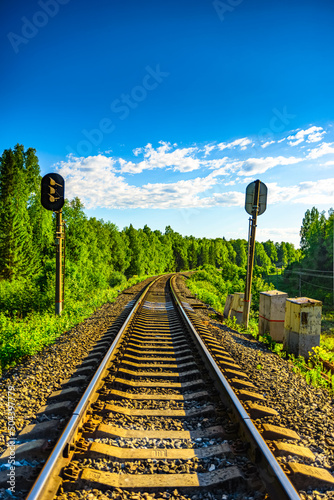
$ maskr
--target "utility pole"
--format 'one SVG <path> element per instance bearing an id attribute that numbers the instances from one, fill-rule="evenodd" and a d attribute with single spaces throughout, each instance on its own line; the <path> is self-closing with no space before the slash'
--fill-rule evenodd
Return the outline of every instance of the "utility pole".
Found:
<path id="1" fill-rule="evenodd" d="M 246 193 L 246 199 L 245 208 L 247 212 L 252 216 L 249 220 L 249 232 L 248 253 L 247 272 L 246 277 L 244 298 L 243 319 L 242 321 L 245 328 L 248 328 L 251 294 L 252 279 L 254 262 L 257 220 L 258 215 L 260 215 L 266 210 L 267 190 L 266 185 L 259 180 L 257 180 L 247 186 Z"/>

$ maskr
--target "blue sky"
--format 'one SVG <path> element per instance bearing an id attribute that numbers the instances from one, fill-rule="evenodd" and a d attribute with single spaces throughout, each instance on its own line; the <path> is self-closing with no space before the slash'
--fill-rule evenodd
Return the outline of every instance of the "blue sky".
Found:
<path id="1" fill-rule="evenodd" d="M 112 221 L 120 228 L 130 224 L 163 230 L 167 224 L 182 234 L 203 237 L 247 238 L 248 216 L 243 208 L 246 184 L 258 178 L 269 186 L 267 210 L 258 220 L 258 239 L 299 243 L 299 230 L 305 210 L 314 206 L 326 211 L 334 205 L 334 91 L 334 4 L 330 1 L 240 0 L 156 1 L 98 0 L 94 2 L 82 0 L 3 0 L 0 9 L 2 70 L 1 87 L 1 121 L 0 150 L 11 147 L 17 143 L 36 148 L 43 174 L 56 170 L 65 177 L 67 197 L 79 196 L 85 204 L 87 215 Z"/>

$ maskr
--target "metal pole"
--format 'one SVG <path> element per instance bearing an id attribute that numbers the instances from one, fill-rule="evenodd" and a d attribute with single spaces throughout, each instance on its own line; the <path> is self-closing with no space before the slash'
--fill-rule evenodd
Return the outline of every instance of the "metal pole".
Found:
<path id="1" fill-rule="evenodd" d="M 245 283 L 245 290 L 248 289 L 249 275 L 249 271 L 250 267 L 249 263 L 250 253 L 250 244 L 251 232 L 252 218 L 249 218 L 248 238 L 247 259 L 247 267 Z"/>
<path id="2" fill-rule="evenodd" d="M 255 184 L 254 202 L 251 223 L 249 243 L 249 250 L 247 272 L 246 284 L 244 297 L 243 318 L 243 325 L 248 328 L 249 315 L 252 280 L 254 260 L 255 248 L 255 241 L 257 221 L 257 217 L 259 209 L 260 182 L 260 181 L 258 179 Z"/>
<path id="3" fill-rule="evenodd" d="M 63 271 L 62 267 L 63 261 L 63 233 L 62 214 L 62 210 L 56 211 L 56 283 L 55 306 L 55 314 L 59 316 L 61 315 L 63 308 Z"/>

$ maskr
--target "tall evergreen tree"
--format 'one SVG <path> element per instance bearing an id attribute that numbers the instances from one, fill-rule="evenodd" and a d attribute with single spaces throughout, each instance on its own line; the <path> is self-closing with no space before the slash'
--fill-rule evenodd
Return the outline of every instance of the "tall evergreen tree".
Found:
<path id="1" fill-rule="evenodd" d="M 31 171 L 31 165 L 29 161 L 33 150 L 25 153 L 22 145 L 17 144 L 14 149 L 5 150 L 0 161 L 0 276 L 7 279 L 11 279 L 21 276 L 21 277 L 33 275 L 37 270 L 40 265 L 35 252 L 33 241 L 33 232 L 28 209 L 31 201 L 32 187 L 32 179 L 35 181 Z"/>

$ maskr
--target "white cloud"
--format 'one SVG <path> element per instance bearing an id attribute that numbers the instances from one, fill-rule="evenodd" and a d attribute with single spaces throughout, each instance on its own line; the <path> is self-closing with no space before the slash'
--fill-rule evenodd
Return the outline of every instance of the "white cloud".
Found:
<path id="1" fill-rule="evenodd" d="M 324 179 L 317 181 L 311 181 L 301 182 L 299 185 L 299 194 L 297 200 L 294 202 L 309 204 L 311 199 L 313 204 L 328 204 L 334 207 L 334 178 L 330 178 L 328 179 Z"/>
<path id="2" fill-rule="evenodd" d="M 277 185 L 277 183 L 266 183 L 268 190 L 268 206 L 272 204 L 287 202 L 291 201 L 298 196 L 299 190 L 298 186 L 285 186 L 285 187 Z"/>
<path id="3" fill-rule="evenodd" d="M 232 149 L 239 145 L 242 150 L 245 150 L 249 144 L 253 144 L 251 140 L 249 138 L 245 137 L 245 138 L 238 139 L 232 142 L 228 143 L 220 143 L 216 146 L 221 150 L 228 149 Z"/>
<path id="4" fill-rule="evenodd" d="M 238 175 L 247 176 L 256 174 L 263 173 L 272 168 L 279 165 L 288 165 L 298 163 L 303 160 L 300 158 L 279 156 L 277 157 L 255 158 L 250 158 L 242 162 L 242 167 L 237 173 Z"/>
<path id="5" fill-rule="evenodd" d="M 238 168 L 240 168 L 243 164 L 245 162 L 241 161 L 234 161 L 236 162 L 231 162 L 226 164 L 224 167 L 214 170 L 211 175 L 215 177 L 229 174 L 229 173 L 233 172 Z"/>
<path id="6" fill-rule="evenodd" d="M 293 146 L 297 146 L 298 145 L 306 139 L 306 141 L 310 143 L 313 142 L 317 142 L 321 140 L 326 131 L 324 131 L 322 127 L 319 127 L 313 126 L 305 130 L 301 130 L 296 133 L 296 134 L 288 136 L 287 138 L 289 142 L 289 145 Z"/>
<path id="7" fill-rule="evenodd" d="M 136 208 L 149 209 L 192 208 L 220 206 L 242 206 L 244 202 L 244 193 L 235 191 L 213 193 L 209 196 L 199 196 L 218 184 L 216 171 L 211 172 L 208 176 L 168 183 L 147 183 L 140 187 L 129 184 L 123 176 L 114 171 L 114 159 L 99 157 L 79 158 L 69 157 L 67 162 L 60 162 L 57 166 L 57 172 L 66 178 L 66 190 L 67 198 L 72 199 L 77 196 L 84 204 L 86 208 L 90 209 L 98 207 L 112 209 L 123 209 Z M 219 183 L 219 189 L 225 189 L 230 183 Z"/>
<path id="8" fill-rule="evenodd" d="M 323 142 L 319 147 L 312 150 L 308 150 L 310 151 L 308 155 L 307 156 L 308 159 L 316 159 L 321 157 L 327 154 L 334 154 L 334 149 L 332 146 L 334 143 L 329 143 Z"/>
<path id="9" fill-rule="evenodd" d="M 82 172 L 87 172 L 94 171 L 98 170 L 102 172 L 110 172 L 115 171 L 114 164 L 115 166 L 116 160 L 113 158 L 107 157 L 101 154 L 95 156 L 90 156 L 86 158 L 82 157 L 78 158 L 73 156 L 69 154 L 68 161 L 62 161 L 57 164 L 57 168 L 62 170 L 65 176 L 71 173 L 72 170 L 79 170 Z"/>
<path id="10" fill-rule="evenodd" d="M 272 141 L 268 141 L 261 145 L 261 146 L 263 149 L 276 142 L 273 140 Z"/>
<path id="11" fill-rule="evenodd" d="M 243 206 L 245 202 L 245 194 L 240 192 L 234 191 L 228 191 L 230 192 L 220 193 L 214 193 L 211 199 L 210 198 L 211 205 L 208 206 L 226 206 L 224 207 L 231 206 Z"/>
<path id="12" fill-rule="evenodd" d="M 208 161 L 203 162 L 203 165 L 211 170 L 220 168 L 225 163 L 230 159 L 227 157 L 223 157 L 223 158 L 211 160 L 206 160 Z"/>
<path id="13" fill-rule="evenodd" d="M 307 141 L 309 143 L 314 142 L 318 142 L 322 140 L 323 136 L 326 132 L 324 131 L 322 132 L 315 132 L 309 135 Z"/>
<path id="14" fill-rule="evenodd" d="M 334 195 L 334 178 L 329 178 L 327 179 L 323 179 L 319 181 L 307 181 L 301 182 L 297 185 L 286 187 L 278 186 L 277 183 L 267 183 L 268 191 L 268 204 L 287 202 L 308 204 L 326 204 L 333 205 Z"/>
<path id="15" fill-rule="evenodd" d="M 239 179 L 241 178 L 236 178 L 240 184 L 248 184 L 256 180 L 256 178 L 254 177 L 242 177 L 244 178 Z"/>
<path id="16" fill-rule="evenodd" d="M 210 198 L 201 199 L 198 195 L 210 189 L 217 183 L 217 179 L 211 174 L 206 177 L 180 181 L 172 183 L 147 183 L 140 187 L 129 184 L 124 177 L 115 172 L 114 167 L 115 160 L 100 155 L 96 157 L 82 158 L 69 157 L 67 162 L 61 162 L 56 165 L 58 173 L 66 179 L 66 196 L 70 199 L 78 196 L 88 209 L 99 207 L 124 209 L 129 208 L 175 208 L 205 206 L 210 206 Z M 216 202 L 212 198 L 212 203 Z"/>
<path id="17" fill-rule="evenodd" d="M 216 146 L 214 145 L 205 145 L 204 148 L 204 157 L 208 156 L 212 150 L 216 148 Z"/>
<path id="18" fill-rule="evenodd" d="M 135 156 L 143 155 L 145 159 L 137 163 L 131 161 L 127 161 L 121 158 L 119 160 L 121 172 L 134 174 L 143 172 L 144 170 L 148 170 L 164 168 L 170 168 L 175 171 L 188 172 L 201 168 L 201 160 L 191 155 L 199 151 L 197 147 L 184 148 L 180 148 L 170 151 L 175 146 L 165 142 L 160 142 L 161 146 L 155 149 L 152 146 L 152 144 L 148 144 L 143 148 L 138 148 L 133 151 Z"/>

